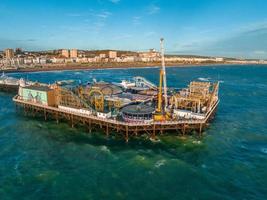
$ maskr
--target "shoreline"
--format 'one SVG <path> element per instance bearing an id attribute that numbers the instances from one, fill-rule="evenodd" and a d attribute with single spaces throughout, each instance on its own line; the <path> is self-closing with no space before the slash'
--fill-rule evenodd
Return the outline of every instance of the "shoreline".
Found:
<path id="1" fill-rule="evenodd" d="M 161 63 L 109 63 L 91 63 L 87 65 L 64 65 L 48 65 L 40 67 L 25 68 L 15 69 L 1 69 L 0 72 L 11 73 L 18 73 L 37 72 L 43 72 L 64 71 L 69 71 L 90 70 L 94 70 L 115 69 L 127 69 L 148 68 L 157 68 L 161 66 Z M 249 64 L 217 63 L 204 63 L 192 64 L 170 63 L 166 63 L 166 67 L 168 68 L 172 68 L 179 67 L 177 68 L 196 67 L 204 67 L 225 66 L 243 66 L 248 65 L 267 66 L 266 64 Z"/>

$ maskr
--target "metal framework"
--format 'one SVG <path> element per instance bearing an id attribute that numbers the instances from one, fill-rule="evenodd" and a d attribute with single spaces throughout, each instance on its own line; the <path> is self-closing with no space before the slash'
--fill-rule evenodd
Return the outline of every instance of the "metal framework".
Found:
<path id="1" fill-rule="evenodd" d="M 200 113 L 205 107 L 205 112 L 210 110 L 211 106 L 218 101 L 218 95 L 219 83 L 216 83 L 212 84 L 208 82 L 191 82 L 188 89 L 184 89 L 179 93 L 173 95 L 170 99 L 170 104 L 172 108 L 189 110 L 193 112 Z"/>
<path id="2" fill-rule="evenodd" d="M 196 130 L 199 136 L 202 136 L 203 129 L 207 127 L 210 119 L 212 119 L 218 104 L 218 102 L 214 104 L 207 116 L 204 120 L 186 120 L 158 122 L 142 123 L 129 123 L 111 119 L 100 118 L 93 115 L 89 115 L 63 110 L 59 108 L 47 106 L 31 102 L 20 100 L 17 95 L 13 99 L 16 105 L 17 111 L 19 107 L 23 111 L 25 116 L 43 116 L 45 120 L 50 119 L 55 119 L 58 124 L 60 120 L 61 121 L 68 121 L 72 127 L 79 124 L 86 126 L 90 134 L 94 130 L 102 129 L 108 137 L 111 132 L 124 137 L 127 143 L 130 137 L 139 136 L 145 134 L 150 138 L 155 139 L 157 135 L 168 134 L 174 133 L 182 135 L 189 134 Z"/>

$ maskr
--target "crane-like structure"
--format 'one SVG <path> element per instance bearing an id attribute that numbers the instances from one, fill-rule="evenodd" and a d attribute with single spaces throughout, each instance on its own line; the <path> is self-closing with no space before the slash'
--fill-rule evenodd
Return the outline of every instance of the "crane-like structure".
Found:
<path id="1" fill-rule="evenodd" d="M 163 84 L 164 100 L 164 110 L 168 109 L 167 108 L 168 103 L 167 94 L 167 87 L 166 72 L 165 62 L 164 47 L 164 39 L 162 38 L 160 39 L 161 53 L 162 68 L 163 78 L 162 76 L 163 80 Z"/>
<path id="2" fill-rule="evenodd" d="M 156 111 L 154 116 L 154 120 L 159 121 L 164 121 L 168 118 L 167 114 L 169 114 L 165 111 L 167 111 L 168 102 L 167 91 L 166 70 L 165 67 L 164 48 L 164 40 L 162 37 L 160 40 L 161 52 L 162 68 L 161 66 L 160 73 L 159 85 L 158 94 L 158 103 Z M 163 87 L 164 99 L 164 107 L 163 105 L 162 93 L 162 89 Z"/>

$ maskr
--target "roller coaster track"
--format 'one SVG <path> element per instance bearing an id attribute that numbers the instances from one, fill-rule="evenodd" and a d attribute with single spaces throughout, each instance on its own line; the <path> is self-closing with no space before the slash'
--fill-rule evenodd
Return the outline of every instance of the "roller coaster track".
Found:
<path id="1" fill-rule="evenodd" d="M 64 88 L 59 89 L 61 90 L 61 96 L 63 91 L 64 93 L 70 95 L 72 97 L 78 102 L 86 108 L 93 112 L 95 112 L 95 109 L 91 107 L 91 105 L 87 103 L 84 99 L 80 97 L 72 91 Z"/>
<path id="2" fill-rule="evenodd" d="M 157 90 L 157 86 L 143 77 L 137 76 L 138 77 L 134 77 L 134 80 L 137 87 L 144 87 L 144 86 L 149 88 L 152 89 Z"/>

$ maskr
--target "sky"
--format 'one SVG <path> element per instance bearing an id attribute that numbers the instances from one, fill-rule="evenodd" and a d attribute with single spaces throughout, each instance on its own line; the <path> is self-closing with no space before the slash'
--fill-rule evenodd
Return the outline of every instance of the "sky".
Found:
<path id="1" fill-rule="evenodd" d="M 178 54 L 190 54 L 244 58 L 254 58 L 267 59 L 267 0 L 261 0 L 0 0 L 0 49 L 21 47 L 26 50 L 41 50 L 67 48 L 90 49 L 110 49 L 143 51 L 152 48 L 159 49 L 159 40 L 162 36 L 165 40 L 165 48 L 167 53 Z"/>

